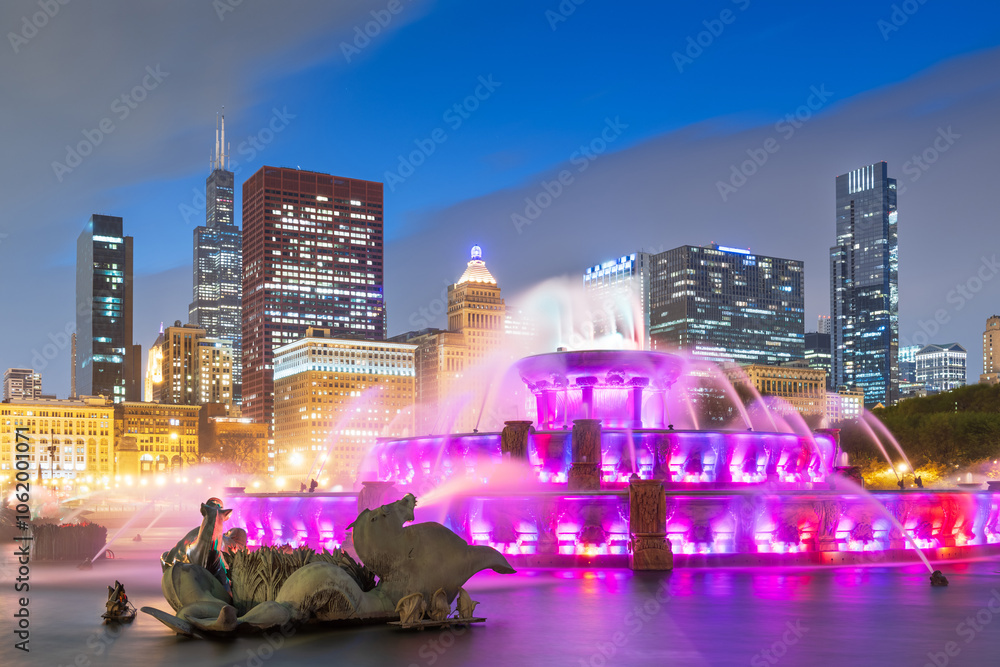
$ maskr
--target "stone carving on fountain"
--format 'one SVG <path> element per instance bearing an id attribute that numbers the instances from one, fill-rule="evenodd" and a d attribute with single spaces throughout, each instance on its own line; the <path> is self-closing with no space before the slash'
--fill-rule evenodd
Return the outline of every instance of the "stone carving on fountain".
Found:
<path id="1" fill-rule="evenodd" d="M 873 525 L 874 516 L 874 510 L 868 507 L 861 507 L 852 514 L 856 524 L 851 529 L 849 533 L 849 539 L 862 545 L 866 545 L 874 541 L 875 537 Z"/>
<path id="2" fill-rule="evenodd" d="M 779 524 L 776 528 L 773 541 L 784 545 L 788 551 L 801 551 L 807 543 L 814 542 L 815 535 L 813 527 L 818 526 L 819 518 L 814 502 L 796 499 L 780 505 Z"/>
<path id="3" fill-rule="evenodd" d="M 836 533 L 845 509 L 844 503 L 836 499 L 816 501 L 814 507 L 818 520 L 817 531 L 815 538 L 816 546 L 819 551 L 836 551 L 838 547 L 838 539 Z"/>
<path id="4" fill-rule="evenodd" d="M 633 475 L 629 485 L 630 549 L 630 567 L 634 570 L 669 570 L 673 568 L 673 557 L 670 544 L 666 539 L 666 523 L 667 513 L 665 489 L 661 481 L 655 480 L 642 480 Z"/>
<path id="5" fill-rule="evenodd" d="M 600 490 L 601 474 L 601 419 L 575 419 L 573 423 L 572 438 L 572 464 L 568 473 L 568 490 L 575 491 Z M 584 380 L 590 378 L 578 378 Z"/>
<path id="6" fill-rule="evenodd" d="M 686 542 L 696 553 L 714 553 L 716 535 L 712 525 L 718 518 L 727 513 L 727 505 L 723 502 L 716 498 L 695 497 L 688 502 L 685 507 L 685 515 L 690 524 L 683 536 Z"/>
<path id="7" fill-rule="evenodd" d="M 736 496 L 729 507 L 729 515 L 736 529 L 733 535 L 733 550 L 739 553 L 751 553 L 756 549 L 757 525 L 760 518 L 768 508 L 766 499 L 761 493 L 748 496 Z"/>
<path id="8" fill-rule="evenodd" d="M 215 499 L 202 505 L 203 521 L 195 544 L 186 550 L 186 560 L 164 554 L 162 590 L 175 615 L 150 607 L 141 608 L 179 634 L 188 635 L 230 634 L 242 626 L 260 630 L 284 625 L 353 620 L 391 619 L 403 610 L 406 614 L 423 616 L 422 601 L 430 599 L 432 612 L 437 615 L 459 595 L 463 584 L 476 573 L 488 568 L 501 573 L 514 573 L 504 556 L 491 547 L 471 545 L 443 525 L 432 522 L 404 525 L 414 520 L 415 497 L 409 493 L 401 499 L 372 509 L 363 509 L 352 525 L 354 545 L 364 566 L 356 563 L 346 553 L 314 554 L 310 549 L 289 550 L 282 562 L 294 561 L 294 569 L 268 598 L 252 606 L 239 599 L 240 589 L 234 590 L 225 566 L 222 524 L 229 512 Z M 277 549 L 261 550 L 263 558 L 240 557 L 233 560 L 234 565 L 270 570 L 252 573 L 263 579 L 273 578 Z"/>
<path id="9" fill-rule="evenodd" d="M 531 421 L 508 421 L 504 422 L 505 426 L 501 432 L 501 453 L 504 458 L 509 458 L 515 460 L 527 460 L 528 456 L 528 436 L 530 432 L 532 423 Z"/>

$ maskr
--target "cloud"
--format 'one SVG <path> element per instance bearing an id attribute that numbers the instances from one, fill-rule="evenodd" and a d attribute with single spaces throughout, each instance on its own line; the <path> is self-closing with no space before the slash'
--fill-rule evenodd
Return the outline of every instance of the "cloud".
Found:
<path id="1" fill-rule="evenodd" d="M 515 294 L 555 274 L 581 276 L 586 266 L 640 249 L 715 242 L 749 248 L 762 254 L 806 261 L 807 330 L 813 329 L 817 314 L 829 313 L 829 247 L 835 242 L 834 185 L 836 175 L 881 160 L 888 161 L 889 175 L 899 180 L 900 337 L 911 341 L 927 319 L 943 308 L 947 316 L 932 342 L 958 341 L 970 350 L 970 377 L 978 379 L 978 346 L 986 317 L 995 312 L 1000 280 L 986 283 L 960 307 L 950 293 L 974 276 L 983 257 L 1000 251 L 992 210 L 997 148 L 1000 136 L 994 113 L 1000 103 L 1000 49 L 951 60 L 897 84 L 843 100 L 834 89 L 806 121 L 778 126 L 779 121 L 733 133 L 728 121 L 707 121 L 600 156 L 581 173 L 570 157 L 581 147 L 567 144 L 564 160 L 521 185 L 421 215 L 420 233 L 388 245 L 386 263 L 391 333 L 408 329 L 409 305 L 423 303 L 460 275 L 471 243 L 482 244 L 485 259 L 506 294 Z M 512 220 L 566 169 L 574 179 L 520 234 Z M 779 146 L 725 202 L 718 189 L 744 161 L 759 153 L 770 138 Z M 806 106 L 823 81 L 807 81 L 802 84 L 801 104 Z M 598 137 L 605 119 L 593 119 L 594 135 Z M 953 140 L 944 151 L 941 136 L 950 132 Z M 799 107 L 786 112 L 804 117 Z"/>

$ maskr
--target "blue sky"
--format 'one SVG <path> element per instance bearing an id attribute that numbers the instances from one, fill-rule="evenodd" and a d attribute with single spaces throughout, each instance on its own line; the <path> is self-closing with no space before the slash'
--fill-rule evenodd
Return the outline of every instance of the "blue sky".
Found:
<path id="1" fill-rule="evenodd" d="M 4 142 L 0 260 L 31 281 L 6 279 L 0 287 L 3 304 L 26 325 L 0 330 L 0 367 L 29 365 L 41 342 L 71 321 L 76 238 L 91 213 L 121 215 L 136 241 L 137 285 L 136 336 L 145 348 L 154 338 L 159 321 L 185 320 L 190 293 L 191 229 L 204 218 L 196 194 L 203 191 L 216 113 L 224 105 L 238 184 L 265 163 L 383 181 L 419 143 L 435 147 L 413 174 L 385 189 L 386 287 L 391 334 L 411 328 L 414 313 L 461 273 L 469 244 L 483 242 L 488 263 L 507 294 L 631 250 L 716 241 L 807 261 L 807 327 L 829 309 L 827 249 L 833 243 L 833 183 L 835 175 L 882 158 L 910 192 L 900 195 L 901 336 L 913 338 L 939 309 L 948 316 L 931 337 L 961 341 L 970 351 L 970 376 L 978 374 L 979 335 L 1000 289 L 989 281 L 959 308 L 951 294 L 996 246 L 991 195 L 996 151 L 998 8 L 970 2 L 766 3 L 754 0 L 689 3 L 531 2 L 324 2 L 247 0 L 220 15 L 209 2 L 66 4 L 35 33 L 23 27 L 40 10 L 36 2 L 11 0 L 0 11 L 7 42 L 0 50 Z M 546 180 L 570 165 L 574 151 L 597 136 L 610 118 L 624 128 L 587 172 L 532 227 L 517 232 L 510 219 Z M 784 141 L 772 164 L 724 202 L 715 184 L 770 135 Z M 915 181 L 903 172 L 908 160 L 931 146 L 938 130 L 952 125 L 960 139 Z M 58 176 L 52 166 L 107 117 L 116 125 L 78 166 Z M 774 124 L 807 102 L 813 89 L 829 90 L 829 98 L 786 140 Z M 142 84 L 149 66 L 167 73 L 123 119 L 116 116 L 112 101 Z M 66 350 L 44 370 L 46 391 L 66 395 L 70 370 Z M 448 110 L 476 95 L 480 97 L 463 118 Z M 345 47 L 366 27 L 375 35 L 360 48 Z M 277 114 L 281 131 L 266 132 Z"/>

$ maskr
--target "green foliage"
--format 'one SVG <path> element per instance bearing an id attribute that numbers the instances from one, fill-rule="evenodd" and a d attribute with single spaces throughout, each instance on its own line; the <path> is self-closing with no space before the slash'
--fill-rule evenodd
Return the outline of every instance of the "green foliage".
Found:
<path id="1" fill-rule="evenodd" d="M 876 410 L 875 414 L 899 442 L 916 469 L 940 466 L 944 469 L 963 468 L 986 460 L 1000 458 L 1000 386 L 976 384 L 928 397 L 907 399 L 892 407 Z M 852 464 L 884 469 L 888 465 L 861 425 L 853 424 L 841 429 L 842 448 L 850 454 Z M 901 459 L 889 443 L 883 443 L 897 465 Z"/>
<path id="2" fill-rule="evenodd" d="M 878 416 L 928 414 L 955 412 L 1000 413 L 1000 385 L 975 384 L 930 396 L 906 399 L 894 406 L 876 411 Z"/>

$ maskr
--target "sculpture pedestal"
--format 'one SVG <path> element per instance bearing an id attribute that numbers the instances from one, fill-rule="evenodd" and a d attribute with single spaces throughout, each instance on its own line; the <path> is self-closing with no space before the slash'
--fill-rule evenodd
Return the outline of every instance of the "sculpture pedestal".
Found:
<path id="1" fill-rule="evenodd" d="M 818 537 L 816 540 L 817 551 L 825 552 L 838 551 L 839 549 L 839 541 L 834 537 Z"/>
<path id="2" fill-rule="evenodd" d="M 635 571 L 660 571 L 673 569 L 673 559 L 671 545 L 665 538 L 665 533 L 633 533 L 631 540 L 631 551 L 629 559 L 629 567 Z"/>
<path id="3" fill-rule="evenodd" d="M 596 463 L 578 462 L 573 462 L 568 472 L 567 479 L 567 488 L 571 491 L 583 491 L 600 490 L 601 484 L 600 471 Z"/>
<path id="4" fill-rule="evenodd" d="M 571 447 L 572 464 L 567 476 L 567 486 L 569 491 L 590 490 L 599 490 L 601 485 L 601 421 L 597 419 L 575 419 L 573 424 Z"/>
<path id="5" fill-rule="evenodd" d="M 664 485 L 659 480 L 643 480 L 634 474 L 629 480 L 629 497 L 630 567 L 634 570 L 672 570 L 673 564 L 671 545 L 666 539 L 666 498 Z"/>
<path id="6" fill-rule="evenodd" d="M 509 458 L 517 460 L 527 460 L 528 457 L 527 446 L 528 437 L 532 423 L 531 421 L 517 420 L 519 421 L 505 421 L 505 426 L 501 432 L 501 451 L 504 458 Z"/>

